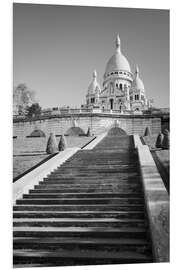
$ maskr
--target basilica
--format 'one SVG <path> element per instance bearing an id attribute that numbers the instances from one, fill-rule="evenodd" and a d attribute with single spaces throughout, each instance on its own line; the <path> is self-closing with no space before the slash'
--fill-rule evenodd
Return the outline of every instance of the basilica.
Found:
<path id="1" fill-rule="evenodd" d="M 108 61 L 106 66 L 105 71 L 103 78 L 103 84 L 101 88 L 97 80 L 97 74 L 95 70 L 93 73 L 93 77 L 88 89 L 86 97 L 86 108 L 91 109 L 99 109 L 102 111 L 116 111 L 120 113 L 141 113 L 147 110 L 152 106 L 150 101 L 146 97 L 146 93 L 145 88 L 143 82 L 140 77 L 138 65 L 136 68 L 135 73 L 132 73 L 128 61 L 121 51 L 121 43 L 119 35 L 117 35 L 115 43 L 115 52 L 112 57 Z"/>

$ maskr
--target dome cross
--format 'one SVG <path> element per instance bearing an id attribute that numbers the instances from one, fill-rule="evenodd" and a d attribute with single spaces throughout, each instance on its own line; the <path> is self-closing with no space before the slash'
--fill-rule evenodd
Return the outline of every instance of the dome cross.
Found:
<path id="1" fill-rule="evenodd" d="M 139 69 L 137 65 L 136 64 L 136 68 L 135 73 L 139 75 Z"/>
<path id="2" fill-rule="evenodd" d="M 119 35 L 119 33 L 116 38 L 115 45 L 116 43 L 116 50 L 119 54 L 121 50 L 121 43 Z"/>
<path id="3" fill-rule="evenodd" d="M 93 77 L 94 79 L 97 78 L 97 73 L 95 69 L 93 72 Z"/>

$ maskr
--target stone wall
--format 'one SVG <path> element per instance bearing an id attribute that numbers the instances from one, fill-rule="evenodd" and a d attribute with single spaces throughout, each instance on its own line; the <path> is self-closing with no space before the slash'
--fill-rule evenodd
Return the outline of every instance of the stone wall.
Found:
<path id="1" fill-rule="evenodd" d="M 145 128 L 148 126 L 153 134 L 157 134 L 161 129 L 161 119 L 156 117 L 147 116 L 139 115 L 133 115 L 128 116 L 128 115 L 92 114 L 76 114 L 72 115 L 67 115 L 61 116 L 49 117 L 42 119 L 36 119 L 29 121 L 28 120 L 14 121 L 13 126 L 13 136 L 22 137 L 29 136 L 34 129 L 40 129 L 48 136 L 50 132 L 54 132 L 56 135 L 65 134 L 69 128 L 73 126 L 73 122 L 75 121 L 77 126 L 78 126 L 84 130 L 84 132 L 88 132 L 87 131 L 90 126 L 92 134 L 97 135 L 101 134 L 109 129 L 114 126 L 115 122 L 119 121 L 118 122 L 119 127 L 125 130 L 129 134 L 135 134 L 144 135 Z"/>
<path id="2" fill-rule="evenodd" d="M 167 119 L 161 119 L 161 123 L 162 131 L 165 129 L 171 130 L 170 129 L 170 127 L 169 118 L 165 118 Z"/>

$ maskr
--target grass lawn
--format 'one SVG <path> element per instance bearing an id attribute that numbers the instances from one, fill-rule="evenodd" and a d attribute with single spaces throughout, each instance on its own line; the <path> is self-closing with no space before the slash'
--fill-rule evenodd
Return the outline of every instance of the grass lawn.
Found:
<path id="1" fill-rule="evenodd" d="M 25 138 L 21 139 L 13 139 L 13 179 L 31 168 L 49 156 L 50 155 L 47 155 L 45 151 L 48 138 Z M 66 139 L 67 143 L 67 147 L 79 147 L 79 149 L 95 137 L 75 137 L 67 136 Z M 59 143 L 59 138 L 57 138 L 57 143 Z"/>

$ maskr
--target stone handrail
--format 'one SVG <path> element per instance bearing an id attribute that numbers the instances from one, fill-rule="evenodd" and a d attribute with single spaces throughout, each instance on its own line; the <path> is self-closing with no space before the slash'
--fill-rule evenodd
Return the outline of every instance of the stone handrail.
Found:
<path id="1" fill-rule="evenodd" d="M 148 216 L 151 236 L 153 248 L 154 258 L 156 262 L 169 262 L 169 196 L 165 187 L 162 179 L 158 171 L 148 146 L 142 144 L 140 139 L 138 135 L 134 135 L 134 145 L 138 152 L 141 173 L 144 192 L 147 212 Z"/>
<path id="2" fill-rule="evenodd" d="M 22 195 L 26 193 L 36 185 L 45 177 L 49 174 L 59 166 L 61 165 L 68 159 L 77 152 L 81 148 L 75 147 L 71 148 L 68 148 L 65 150 L 59 153 L 47 161 L 28 173 L 20 178 L 20 179 L 13 183 L 13 202 L 15 203 L 16 200 L 22 197 Z M 82 150 L 90 150 L 94 148 L 107 134 L 107 132 L 104 133 L 98 136 L 84 147 Z"/>
<path id="3" fill-rule="evenodd" d="M 137 134 L 133 135 L 134 144 L 135 148 L 144 146 L 142 143 L 140 138 L 139 135 L 135 135 Z"/>
<path id="4" fill-rule="evenodd" d="M 22 195 L 26 193 L 42 180 L 45 177 L 59 166 L 62 164 L 69 158 L 77 152 L 81 148 L 75 147 L 71 148 L 68 148 L 65 150 L 59 153 L 47 161 L 25 175 L 15 182 L 13 184 L 13 202 L 15 203 L 16 200 L 22 197 Z"/>
<path id="5" fill-rule="evenodd" d="M 103 133 L 96 137 L 96 139 L 95 139 L 91 142 L 85 147 L 81 150 L 90 150 L 94 148 L 107 134 L 107 132 L 106 132 L 104 133 Z"/>

